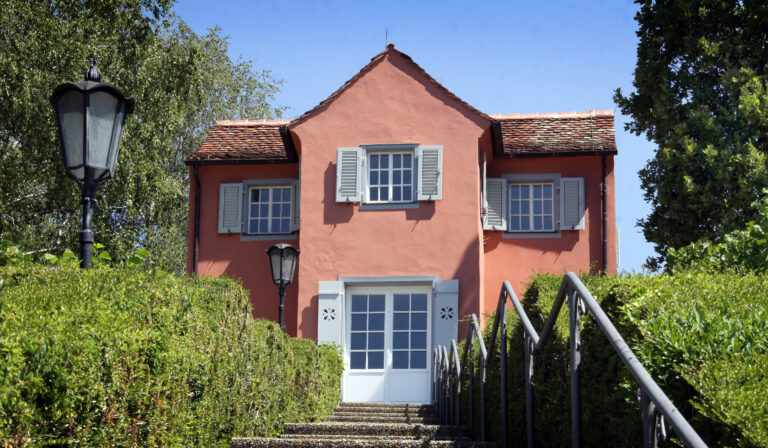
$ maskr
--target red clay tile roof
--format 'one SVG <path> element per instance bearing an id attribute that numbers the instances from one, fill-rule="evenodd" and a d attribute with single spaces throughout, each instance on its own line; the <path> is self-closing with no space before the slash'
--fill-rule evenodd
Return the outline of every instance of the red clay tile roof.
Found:
<path id="1" fill-rule="evenodd" d="M 238 120 L 236 121 L 217 121 L 210 131 L 208 135 L 198 151 L 188 158 L 186 162 L 209 162 L 213 161 L 222 162 L 232 161 L 245 162 L 288 162 L 295 158 L 295 154 L 292 154 L 292 145 L 288 136 L 286 126 L 290 122 L 286 120 Z"/>
<path id="2" fill-rule="evenodd" d="M 617 151 L 615 142 L 614 119 L 613 110 L 596 111 L 561 113 L 491 115 L 499 124 L 501 141 L 495 145 L 497 155 L 512 157 L 523 155 L 550 154 L 570 154 L 604 152 L 613 153 Z"/>

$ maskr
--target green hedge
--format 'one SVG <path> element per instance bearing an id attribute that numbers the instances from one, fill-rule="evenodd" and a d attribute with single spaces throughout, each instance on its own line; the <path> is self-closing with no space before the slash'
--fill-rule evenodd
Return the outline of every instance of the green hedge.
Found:
<path id="1" fill-rule="evenodd" d="M 13 283 L 0 291 L 0 446 L 228 446 L 232 436 L 265 436 L 280 433 L 284 421 L 312 421 L 327 415 L 338 400 L 342 362 L 335 347 L 317 347 L 312 341 L 289 338 L 274 323 L 252 319 L 248 294 L 231 279 L 199 279 L 175 276 L 161 271 L 130 268 L 102 268 L 85 271 L 63 265 L 49 268 L 31 267 L 21 276 L 16 268 L 12 270 Z"/>
<path id="2" fill-rule="evenodd" d="M 686 273 L 674 275 L 619 277 L 582 277 L 583 281 L 649 372 L 710 446 L 768 446 L 768 321 L 768 276 L 728 273 Z M 585 446 L 635 446 L 642 437 L 635 383 L 591 317 L 586 315 L 582 324 L 583 364 L 582 384 L 584 419 Z M 570 401 L 567 309 L 563 308 L 553 337 L 535 360 L 537 447 L 570 446 Z M 525 402 L 523 386 L 523 353 L 522 330 L 515 312 L 509 314 L 509 427 L 511 440 L 525 440 Z M 524 295 L 524 306 L 536 329 L 541 330 L 563 276 L 535 276 Z M 498 348 L 489 371 L 489 408 L 491 415 L 491 434 L 498 440 L 500 436 L 498 394 Z"/>

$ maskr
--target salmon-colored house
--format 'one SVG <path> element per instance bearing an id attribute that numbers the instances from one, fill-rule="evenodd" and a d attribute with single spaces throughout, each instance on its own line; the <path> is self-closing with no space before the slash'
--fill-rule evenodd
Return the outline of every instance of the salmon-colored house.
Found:
<path id="1" fill-rule="evenodd" d="M 240 279 L 251 294 L 255 316 L 278 320 L 278 294 L 271 277 L 266 250 L 275 243 L 289 243 L 301 250 L 295 277 L 286 294 L 286 330 L 289 334 L 343 346 L 346 365 L 342 396 L 343 401 L 429 402 L 433 345 L 446 345 L 457 336 L 461 316 L 493 312 L 503 280 L 509 280 L 518 291 L 533 272 L 586 271 L 593 267 L 614 273 L 617 269 L 614 194 L 614 119 L 611 110 L 573 113 L 488 115 L 459 99 L 391 44 L 356 75 L 316 107 L 292 121 L 217 121 L 201 148 L 187 160 L 191 173 L 188 270 L 202 276 L 229 275 Z"/>

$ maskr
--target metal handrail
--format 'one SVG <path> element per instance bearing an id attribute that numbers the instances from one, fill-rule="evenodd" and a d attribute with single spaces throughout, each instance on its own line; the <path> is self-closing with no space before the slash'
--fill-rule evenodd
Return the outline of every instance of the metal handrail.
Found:
<path id="1" fill-rule="evenodd" d="M 509 438 L 507 424 L 507 332 L 506 303 L 509 298 L 518 315 L 523 328 L 525 361 L 526 430 L 527 446 L 532 448 L 535 444 L 534 423 L 534 393 L 533 378 L 535 354 L 544 348 L 553 330 L 563 304 L 568 302 L 570 330 L 569 335 L 571 402 L 572 446 L 579 447 L 583 446 L 581 396 L 581 362 L 580 317 L 588 312 L 592 313 L 598 326 L 606 337 L 637 383 L 643 428 L 644 448 L 656 448 L 659 442 L 667 438 L 667 425 L 671 427 L 687 446 L 698 448 L 707 446 L 644 368 L 595 299 L 575 274 L 568 272 L 564 277 L 551 310 L 540 334 L 536 332 L 508 280 L 503 282 L 490 337 L 490 353 L 485 349 L 476 316 L 472 315 L 462 359 L 460 364 L 455 349 L 455 341 L 451 342 L 456 365 L 445 365 L 443 372 L 435 372 L 436 377 L 449 377 L 454 374 L 454 383 L 444 385 L 449 387 L 460 381 L 461 365 L 469 360 L 470 384 L 470 426 L 474 425 L 474 377 L 473 360 L 475 339 L 479 341 L 482 353 L 481 421 L 482 427 L 482 440 L 486 441 L 485 398 L 485 373 L 489 354 L 493 354 L 497 338 L 499 341 L 500 363 L 502 438 L 503 446 L 508 446 Z M 438 413 L 442 416 L 455 405 L 452 395 L 434 399 L 446 405 L 438 408 Z M 443 346 L 441 360 L 447 360 L 448 354 Z M 456 418 L 454 425 L 460 422 L 456 411 Z M 437 369 L 438 364 L 437 355 L 434 362 Z"/>
<path id="2" fill-rule="evenodd" d="M 458 350 L 455 340 L 451 340 L 451 354 L 450 363 L 446 364 L 446 359 L 448 355 L 443 346 L 435 347 L 434 352 L 434 368 L 433 378 L 435 382 L 434 387 L 434 406 L 442 424 L 459 425 L 461 420 L 460 415 L 460 398 L 462 365 L 467 367 L 469 374 L 469 415 L 470 433 L 474 435 L 474 389 L 475 379 L 474 358 L 475 342 L 480 347 L 481 391 L 481 441 L 487 441 L 486 396 L 486 371 L 488 359 L 488 354 L 476 315 L 472 314 L 463 351 L 459 360 Z"/>

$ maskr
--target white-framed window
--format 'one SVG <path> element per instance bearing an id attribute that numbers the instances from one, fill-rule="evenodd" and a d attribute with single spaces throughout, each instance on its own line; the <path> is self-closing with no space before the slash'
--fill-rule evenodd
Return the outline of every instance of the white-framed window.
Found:
<path id="1" fill-rule="evenodd" d="M 218 233 L 249 235 L 256 237 L 272 235 L 288 235 L 297 230 L 300 222 L 299 209 L 299 195 L 300 189 L 299 182 L 294 179 L 267 179 L 263 180 L 248 180 L 238 183 L 220 183 L 219 214 Z"/>
<path id="2" fill-rule="evenodd" d="M 560 230 L 581 230 L 585 229 L 584 179 L 579 177 L 562 177 L 558 174 L 540 174 L 535 175 L 508 175 L 501 178 L 487 178 L 483 176 L 483 194 L 481 216 L 484 230 L 494 230 L 507 232 L 511 235 L 541 235 L 549 233 L 557 235 Z"/>
<path id="3" fill-rule="evenodd" d="M 555 191 L 554 182 L 515 183 L 509 183 L 509 219 L 508 232 L 551 232 L 555 230 L 555 220 L 554 203 Z"/>
<path id="4" fill-rule="evenodd" d="M 253 186 L 249 188 L 248 201 L 248 214 L 246 226 L 246 234 L 284 234 L 291 233 L 291 218 L 292 190 L 290 184 L 280 186 Z"/>
<path id="5" fill-rule="evenodd" d="M 442 146 L 421 146 L 417 144 L 389 144 L 387 145 L 365 145 L 355 148 L 338 148 L 337 163 L 336 202 L 359 203 L 377 205 L 395 204 L 399 205 L 421 201 L 442 200 Z"/>
<path id="6" fill-rule="evenodd" d="M 413 152 L 368 152 L 367 157 L 367 203 L 408 203 L 414 201 L 414 173 Z"/>

